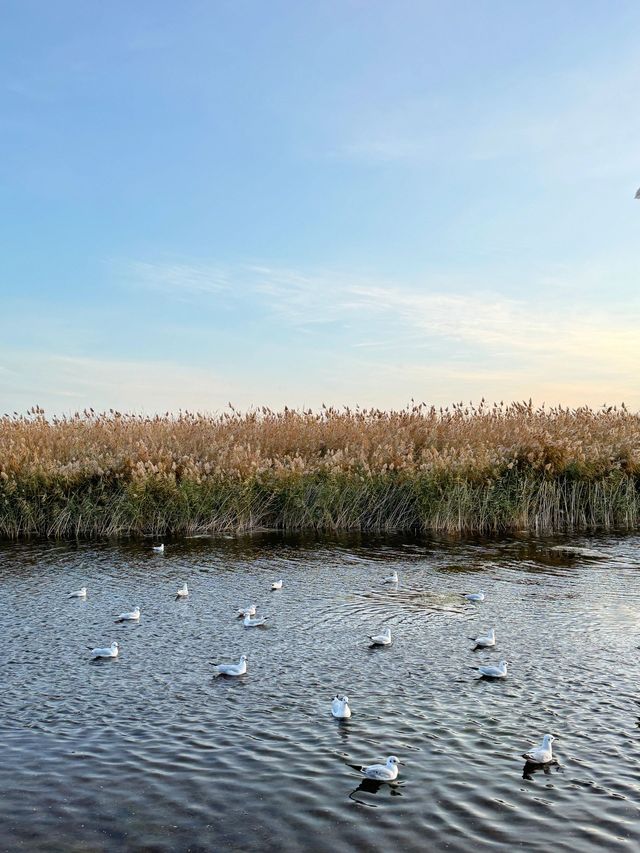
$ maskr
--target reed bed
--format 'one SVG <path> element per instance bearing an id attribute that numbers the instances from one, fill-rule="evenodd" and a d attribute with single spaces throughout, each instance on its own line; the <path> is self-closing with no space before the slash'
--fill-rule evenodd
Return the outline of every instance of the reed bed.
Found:
<path id="1" fill-rule="evenodd" d="M 89 410 L 72 416 L 47 418 L 42 408 L 0 418 L 0 537 L 33 536 L 62 537 L 134 534 L 167 535 L 260 529 L 313 530 L 416 530 L 455 533 L 636 527 L 640 516 L 640 417 L 621 406 L 600 409 L 534 408 L 531 403 L 484 404 L 476 406 L 454 405 L 442 410 L 419 403 L 398 411 L 323 408 L 319 412 L 260 409 L 243 414 L 231 409 L 218 416 L 184 412 L 153 417 Z"/>

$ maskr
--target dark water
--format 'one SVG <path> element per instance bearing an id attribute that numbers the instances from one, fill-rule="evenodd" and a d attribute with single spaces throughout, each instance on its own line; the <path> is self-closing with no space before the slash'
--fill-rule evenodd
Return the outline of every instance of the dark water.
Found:
<path id="1" fill-rule="evenodd" d="M 513 850 L 638 850 L 640 845 L 640 537 L 573 538 L 564 542 L 598 549 L 604 556 L 567 555 L 549 549 L 563 540 L 518 539 L 456 543 L 402 538 L 315 540 L 258 536 L 244 539 L 195 539 L 169 544 L 165 555 L 152 555 L 149 543 L 0 545 L 0 745 L 0 849 L 38 851 L 254 851 Z M 393 753 L 404 762 L 397 786 L 364 787 L 352 766 L 383 760 Z M 560 765 L 523 777 L 522 752 L 550 731 Z M 210 660 L 235 660 L 243 652 L 250 656 L 248 675 L 236 680 L 213 679 Z M 252 602 L 271 617 L 269 629 L 244 629 L 233 610 Z M 505 682 L 479 681 L 472 666 L 504 657 L 511 663 Z M 88 648 L 115 640 L 121 642 L 121 657 L 115 662 L 90 663 Z M 349 694 L 354 717 L 344 724 L 330 717 L 330 702 L 337 690 Z M 498 641 L 495 651 L 473 652 L 467 636 L 495 625 Z M 395 637 L 392 647 L 371 651 L 365 638 L 388 623 Z M 143 610 L 140 624 L 115 625 L 112 617 L 139 604 Z M 455 593 L 483 587 L 488 595 L 483 605 L 468 605 Z M 379 580 L 395 568 L 401 576 L 398 591 L 381 586 Z M 174 601 L 174 590 L 186 579 L 192 593 L 187 601 Z M 88 600 L 66 600 L 66 593 L 86 584 Z M 270 582 L 282 576 L 284 590 L 271 594 Z"/>

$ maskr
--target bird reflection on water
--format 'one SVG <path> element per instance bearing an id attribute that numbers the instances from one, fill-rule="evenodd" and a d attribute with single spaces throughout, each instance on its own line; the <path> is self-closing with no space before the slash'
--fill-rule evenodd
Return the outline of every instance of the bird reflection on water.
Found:
<path id="1" fill-rule="evenodd" d="M 402 796 L 402 791 L 399 789 L 403 787 L 403 782 L 397 781 L 387 782 L 365 778 L 360 781 L 360 784 L 347 796 L 357 804 L 371 808 L 377 808 L 376 804 L 359 799 L 357 794 L 366 794 L 377 795 L 382 788 L 387 789 L 390 796 Z M 348 765 L 358 771 L 361 769 L 356 765 Z"/>
<path id="2" fill-rule="evenodd" d="M 552 767 L 556 773 L 561 770 L 561 766 L 554 758 L 554 760 L 545 764 L 539 764 L 527 761 L 523 767 L 522 778 L 529 781 L 533 781 L 533 776 L 537 773 L 542 772 L 546 775 L 550 775 Z"/>

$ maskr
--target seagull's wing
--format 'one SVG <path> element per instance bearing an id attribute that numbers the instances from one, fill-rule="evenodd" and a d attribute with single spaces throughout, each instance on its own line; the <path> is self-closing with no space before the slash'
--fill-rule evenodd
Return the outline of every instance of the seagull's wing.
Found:
<path id="1" fill-rule="evenodd" d="M 527 760 L 533 763 L 544 763 L 544 756 L 541 749 L 537 748 L 532 750 L 522 755 Z"/>
<path id="2" fill-rule="evenodd" d="M 362 772 L 369 778 L 379 780 L 384 780 L 388 778 L 389 774 L 387 767 L 383 765 L 374 765 L 362 768 Z"/>

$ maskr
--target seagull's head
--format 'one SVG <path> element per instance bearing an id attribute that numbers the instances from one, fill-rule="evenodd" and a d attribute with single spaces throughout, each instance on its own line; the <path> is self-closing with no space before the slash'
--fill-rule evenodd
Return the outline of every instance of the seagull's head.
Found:
<path id="1" fill-rule="evenodd" d="M 549 744 L 553 743 L 555 741 L 555 737 L 551 734 L 546 734 L 543 739 L 543 741 Z"/>
<path id="2" fill-rule="evenodd" d="M 244 654 L 242 656 L 241 654 L 240 660 L 242 663 L 247 662 L 248 658 L 248 656 Z"/>
<path id="3" fill-rule="evenodd" d="M 342 697 L 342 701 L 346 706 L 349 702 L 348 696 L 344 695 Z"/>
<path id="4" fill-rule="evenodd" d="M 501 662 L 500 660 L 499 666 L 502 668 L 506 668 L 508 664 L 508 661 L 504 660 L 502 660 Z"/>
<path id="5" fill-rule="evenodd" d="M 387 760 L 387 765 L 388 767 L 392 767 L 400 764 L 401 763 L 397 757 L 395 756 L 389 756 Z"/>
<path id="6" fill-rule="evenodd" d="M 119 645 L 117 641 L 113 641 L 111 645 L 111 647 L 117 650 L 118 648 L 119 650 Z"/>

